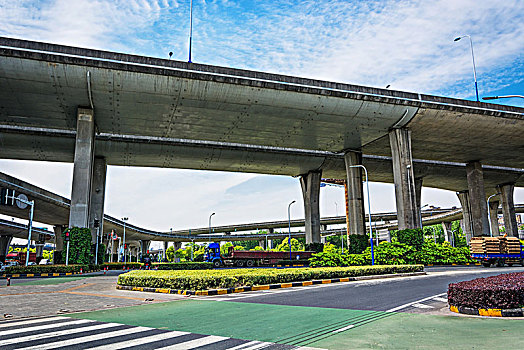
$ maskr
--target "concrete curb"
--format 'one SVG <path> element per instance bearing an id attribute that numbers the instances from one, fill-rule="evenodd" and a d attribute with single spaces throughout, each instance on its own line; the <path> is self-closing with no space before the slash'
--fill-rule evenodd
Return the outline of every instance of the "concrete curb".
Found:
<path id="1" fill-rule="evenodd" d="M 36 274 L 38 273 L 32 274 L 6 274 L 0 275 L 0 278 L 23 278 L 44 277 L 56 277 L 65 276 L 80 275 L 84 275 L 90 272 L 95 272 L 93 271 L 87 271 L 82 273 L 78 272 L 56 273 L 42 273 Z"/>
<path id="2" fill-rule="evenodd" d="M 475 263 L 457 264 L 453 263 L 451 264 L 428 264 L 423 266 L 428 267 L 441 267 L 458 266 L 480 266 L 483 264 L 479 263 Z"/>
<path id="3" fill-rule="evenodd" d="M 463 314 L 479 316 L 502 317 L 524 317 L 524 308 L 506 309 L 479 309 L 467 307 L 457 306 L 450 305 L 450 311 Z"/>
<path id="4" fill-rule="evenodd" d="M 242 287 L 222 289 L 215 289 L 198 291 L 188 290 L 182 290 L 163 288 L 135 287 L 131 286 L 117 285 L 116 288 L 122 290 L 136 291 L 157 293 L 174 294 L 185 295 L 208 296 L 247 292 L 252 291 L 276 289 L 314 285 L 365 280 L 401 277 L 407 277 L 425 275 L 427 274 L 423 271 L 421 272 L 377 275 L 366 276 L 350 277 L 330 279 L 306 281 L 264 285 Z"/>

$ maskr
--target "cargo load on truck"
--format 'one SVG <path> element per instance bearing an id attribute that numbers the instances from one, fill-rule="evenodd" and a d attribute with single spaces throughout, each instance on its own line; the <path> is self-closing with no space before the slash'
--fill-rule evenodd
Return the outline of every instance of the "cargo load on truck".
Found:
<path id="1" fill-rule="evenodd" d="M 471 256 L 479 261 L 483 266 L 488 267 L 496 263 L 499 266 L 518 264 L 524 265 L 524 256 L 523 247 L 518 238 L 514 237 L 498 236 L 500 237 L 473 237 L 470 242 L 470 246 Z"/>

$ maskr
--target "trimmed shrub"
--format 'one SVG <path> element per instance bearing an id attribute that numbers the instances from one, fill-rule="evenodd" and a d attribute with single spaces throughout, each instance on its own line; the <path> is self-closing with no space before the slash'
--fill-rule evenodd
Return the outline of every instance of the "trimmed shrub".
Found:
<path id="1" fill-rule="evenodd" d="M 158 270 L 202 270 L 213 269 L 213 263 L 209 262 L 181 262 L 179 263 L 153 263 L 152 265 L 158 268 Z"/>
<path id="2" fill-rule="evenodd" d="M 69 231 L 70 235 L 69 250 L 69 264 L 89 264 L 94 262 L 94 254 L 92 251 L 92 243 L 91 230 L 87 228 L 72 227 L 65 230 L 62 236 L 64 240 L 64 244 L 63 259 L 67 258 L 66 257 L 66 252 L 67 242 L 65 242 L 65 232 Z"/>
<path id="3" fill-rule="evenodd" d="M 119 275 L 118 285 L 158 288 L 165 288 L 187 290 L 200 290 L 220 288 L 231 288 L 243 286 L 250 286 L 311 280 L 386 274 L 416 272 L 424 270 L 422 265 L 397 265 L 393 266 L 369 266 L 326 268 L 274 269 L 246 269 L 183 271 L 179 270 L 167 271 L 133 271 Z"/>
<path id="4" fill-rule="evenodd" d="M 114 262 L 112 263 L 106 263 L 100 264 L 98 265 L 99 269 L 103 269 L 106 268 L 109 270 L 122 270 L 125 266 L 126 268 L 127 269 L 137 269 L 141 268 L 144 264 L 133 262 L 128 262 L 124 264 L 123 262 Z"/>
<path id="5" fill-rule="evenodd" d="M 80 272 L 80 268 L 85 272 L 89 271 L 90 269 L 89 265 L 85 264 L 77 264 L 75 265 L 41 265 L 19 266 L 12 266 L 6 267 L 5 272 L 7 274 L 29 274 L 52 273 L 69 273 Z"/>
<path id="6" fill-rule="evenodd" d="M 351 234 L 353 235 L 348 235 L 349 242 L 349 247 L 347 247 L 349 254 L 359 254 L 363 252 L 369 245 L 370 247 L 370 239 L 368 235 L 363 235 Z"/>
<path id="7" fill-rule="evenodd" d="M 293 260 L 286 259 L 288 260 L 282 260 L 277 262 L 277 265 L 289 265 L 293 266 L 298 265 L 304 265 L 309 266 L 309 259 L 305 259 Z"/>
<path id="8" fill-rule="evenodd" d="M 399 243 L 403 243 L 412 246 L 417 249 L 420 249 L 424 243 L 424 234 L 422 229 L 406 229 L 404 230 L 399 230 L 394 232 L 393 234 L 397 239 Z"/>
<path id="9" fill-rule="evenodd" d="M 322 252 L 324 248 L 324 244 L 322 243 L 317 242 L 313 242 L 305 245 L 305 250 L 308 251 L 313 251 L 316 253 Z"/>
<path id="10" fill-rule="evenodd" d="M 448 301 L 450 305 L 475 308 L 480 309 L 506 309 L 524 307 L 524 272 L 497 275 L 485 278 L 479 278 L 472 280 L 449 284 L 448 289 Z"/>

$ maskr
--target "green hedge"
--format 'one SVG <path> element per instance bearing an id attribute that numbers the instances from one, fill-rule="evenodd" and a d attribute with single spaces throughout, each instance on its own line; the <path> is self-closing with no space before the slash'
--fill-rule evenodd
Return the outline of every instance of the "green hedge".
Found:
<path id="1" fill-rule="evenodd" d="M 143 264 L 134 262 L 128 262 L 125 264 L 122 262 L 115 262 L 113 263 L 109 263 L 99 264 L 99 269 L 102 269 L 106 268 L 109 270 L 123 270 L 125 265 L 127 270 L 128 269 L 137 269 L 141 268 Z"/>
<path id="2" fill-rule="evenodd" d="M 311 280 L 386 274 L 397 273 L 416 272 L 424 270 L 422 265 L 392 265 L 388 266 L 368 266 L 328 268 L 273 269 L 244 269 L 185 271 L 133 271 L 120 275 L 118 279 L 118 285 L 158 288 L 165 288 L 187 290 L 201 290 L 221 288 L 231 288 L 243 286 L 250 286 Z"/>
<path id="3" fill-rule="evenodd" d="M 293 265 L 291 266 L 298 265 L 304 265 L 309 266 L 309 259 L 304 259 L 292 260 L 286 259 L 288 260 L 282 260 L 277 262 L 277 265 Z"/>
<path id="4" fill-rule="evenodd" d="M 204 270 L 213 269 L 213 263 L 207 262 L 182 262 L 178 263 L 153 263 L 152 265 L 160 270 Z"/>
<path id="5" fill-rule="evenodd" d="M 84 273 L 90 270 L 90 265 L 75 264 L 77 265 L 41 265 L 19 266 L 14 266 L 6 267 L 5 272 L 7 274 L 29 274 L 52 273 L 69 273 L 80 272 L 81 267 Z"/>

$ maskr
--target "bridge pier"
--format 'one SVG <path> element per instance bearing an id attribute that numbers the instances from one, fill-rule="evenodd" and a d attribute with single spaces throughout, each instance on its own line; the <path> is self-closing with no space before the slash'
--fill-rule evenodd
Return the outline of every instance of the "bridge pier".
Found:
<path id="1" fill-rule="evenodd" d="M 362 153 L 350 151 L 345 153 L 344 158 L 346 168 L 347 184 L 347 204 L 349 213 L 348 232 L 350 234 L 366 235 L 365 218 L 365 211 L 363 185 L 362 168 L 359 167 L 355 168 L 351 166 L 362 165 Z M 348 245 L 349 243 L 349 237 L 348 239 Z"/>
<path id="2" fill-rule="evenodd" d="M 400 129 L 394 129 L 390 130 L 389 135 L 392 157 L 394 182 L 396 201 L 396 205 L 398 220 L 398 230 L 420 228 L 420 203 L 417 203 L 417 198 L 413 168 L 411 148 L 411 130 L 402 128 Z"/>
<path id="3" fill-rule="evenodd" d="M 472 220 L 472 231 L 473 236 L 490 235 L 489 224 L 487 213 L 487 207 L 485 190 L 484 185 L 482 165 L 479 161 L 466 163 L 466 169 L 468 186 L 469 196 L 469 202 Z"/>
<path id="4" fill-rule="evenodd" d="M 451 236 L 452 236 L 451 228 L 452 224 L 452 222 L 443 222 L 441 223 L 444 233 L 444 240 L 447 242 L 451 243 L 453 240 Z"/>
<path id="5" fill-rule="evenodd" d="M 469 195 L 469 191 L 465 191 L 457 192 L 457 195 L 461 204 L 463 217 L 462 223 L 463 223 L 462 227 L 465 235 L 467 244 L 468 244 L 473 236 L 472 223 L 472 219 L 470 207 Z"/>
<path id="6" fill-rule="evenodd" d="M 84 108 L 78 108 L 77 115 L 77 130 L 75 146 L 74 162 L 69 223 L 69 227 L 80 227 L 84 228 L 89 227 L 89 221 L 91 194 L 91 190 L 93 174 L 94 142 L 94 115 L 93 110 Z"/>
<path id="7" fill-rule="evenodd" d="M 8 253 L 9 248 L 12 238 L 12 236 L 4 235 L 0 235 L 0 261 L 3 263 L 5 263 L 6 256 Z"/>
<path id="8" fill-rule="evenodd" d="M 64 230 L 64 226 L 60 225 L 56 225 L 53 227 L 54 235 L 55 251 L 53 254 L 53 264 L 65 263 L 65 259 L 64 244 L 62 234 Z"/>
<path id="9" fill-rule="evenodd" d="M 45 242 L 45 238 L 43 235 L 39 235 L 38 240 L 37 242 L 35 239 L 36 257 L 36 261 L 38 264 L 43 257 L 43 253 Z"/>
<path id="10" fill-rule="evenodd" d="M 499 200 L 492 200 L 494 199 L 490 200 L 488 209 L 489 211 L 490 227 L 492 236 L 497 238 L 500 234 L 498 222 L 498 214 Z"/>
<path id="11" fill-rule="evenodd" d="M 151 241 L 149 240 L 140 240 L 140 251 L 141 257 L 145 254 L 147 254 L 147 252 L 149 249 L 149 248 Z"/>
<path id="12" fill-rule="evenodd" d="M 514 204 L 514 183 L 509 183 L 511 184 L 506 184 L 497 186 L 498 191 L 501 193 L 502 211 L 503 211 L 504 221 L 505 230 L 508 236 L 515 237 L 519 238 L 518 232 L 518 228 Z"/>
<path id="13" fill-rule="evenodd" d="M 91 231 L 93 239 L 93 243 L 96 243 L 96 239 L 97 229 L 94 224 L 95 219 L 99 219 L 99 226 L 98 231 L 101 235 L 103 232 L 103 226 L 104 204 L 105 196 L 106 178 L 107 168 L 106 159 L 103 157 L 95 157 L 93 164 L 93 171 L 91 193 L 89 211 L 89 227 Z"/>
<path id="14" fill-rule="evenodd" d="M 319 199 L 320 189 L 321 171 L 312 171 L 308 173 L 300 176 L 300 180 L 304 202 L 305 220 L 305 231 L 306 243 L 315 243 L 320 242 L 320 222 Z"/>

